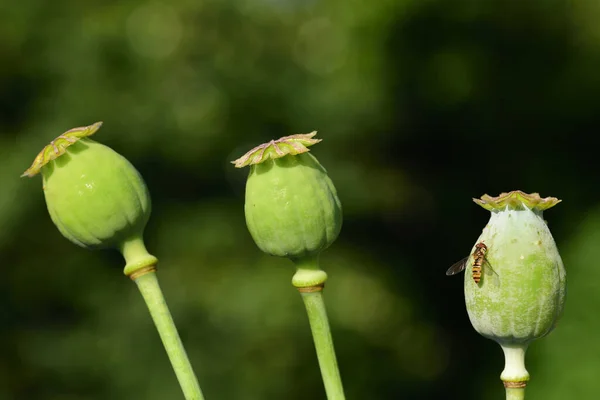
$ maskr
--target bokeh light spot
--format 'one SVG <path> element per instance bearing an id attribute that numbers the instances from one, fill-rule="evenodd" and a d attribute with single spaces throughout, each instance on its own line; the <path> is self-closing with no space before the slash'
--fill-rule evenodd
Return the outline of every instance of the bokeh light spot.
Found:
<path id="1" fill-rule="evenodd" d="M 308 21 L 299 28 L 298 35 L 294 50 L 294 56 L 297 63 L 313 73 L 319 75 L 327 75 L 332 73 L 339 69 L 345 64 L 347 57 L 347 38 L 326 18 L 317 18 Z"/>
<path id="2" fill-rule="evenodd" d="M 181 21 L 172 7 L 162 3 L 149 2 L 136 8 L 131 14 L 127 21 L 127 35 L 132 48 L 139 54 L 143 56 L 155 59 L 160 59 L 168 56 L 173 53 L 180 43 L 182 35 L 182 26 Z"/>

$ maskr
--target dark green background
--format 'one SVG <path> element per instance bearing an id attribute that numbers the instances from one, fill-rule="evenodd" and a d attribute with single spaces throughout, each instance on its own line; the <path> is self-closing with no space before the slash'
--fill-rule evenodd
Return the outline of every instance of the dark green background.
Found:
<path id="1" fill-rule="evenodd" d="M 526 363 L 532 376 L 528 399 L 594 399 L 600 391 L 600 322 L 596 316 L 600 301 L 600 217 L 597 136 L 600 120 L 600 5 L 595 1 L 362 0 L 176 0 L 168 2 L 122 1 L 91 2 L 24 0 L 2 3 L 0 19 L 0 400 L 181 399 L 176 379 L 135 285 L 122 275 L 123 262 L 117 252 L 83 250 L 65 240 L 53 226 L 45 207 L 39 178 L 18 179 L 42 147 L 68 128 L 105 121 L 95 138 L 127 157 L 144 175 L 153 198 L 153 213 L 146 231 L 147 246 L 160 260 L 160 280 L 207 400 L 325 399 L 302 299 L 291 286 L 292 262 L 260 254 L 246 229 L 243 214 L 245 170 L 236 170 L 229 162 L 257 144 L 281 136 L 318 130 L 323 141 L 312 150 L 332 176 L 344 208 L 344 226 L 337 242 L 323 254 L 322 263 L 330 276 L 325 295 L 348 399 L 503 399 L 499 375 L 504 365 L 500 347 L 474 333 L 465 311 L 461 277 L 446 278 L 445 269 L 468 253 L 488 219 L 488 212 L 475 205 L 470 198 L 517 189 L 563 198 L 563 202 L 545 214 L 565 262 L 568 276 L 568 297 L 564 316 L 553 334 L 533 344 Z"/>

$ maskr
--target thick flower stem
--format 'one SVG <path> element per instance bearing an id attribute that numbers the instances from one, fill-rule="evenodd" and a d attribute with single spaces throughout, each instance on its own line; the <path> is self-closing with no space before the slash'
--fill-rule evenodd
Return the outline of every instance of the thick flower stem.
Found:
<path id="1" fill-rule="evenodd" d="M 321 291 L 322 286 L 314 286 L 316 287 L 300 288 L 299 289 L 306 308 L 317 354 L 321 372 L 328 400 L 344 400 L 345 398 L 341 379 L 338 367 L 327 315 Z"/>
<path id="2" fill-rule="evenodd" d="M 501 344 L 505 357 L 505 367 L 501 375 L 506 391 L 506 400 L 524 400 L 525 396 L 525 388 L 529 379 L 529 374 L 525 367 L 525 356 L 528 345 L 526 344 L 515 344 L 513 345 Z"/>
<path id="3" fill-rule="evenodd" d="M 505 357 L 505 367 L 501 374 L 501 378 L 507 387 L 525 386 L 530 377 L 528 372 L 525 367 L 525 356 L 528 344 L 515 344 L 511 345 L 507 344 L 501 344 L 502 349 Z"/>
<path id="4" fill-rule="evenodd" d="M 522 388 L 506 388 L 506 400 L 524 400 L 525 398 L 525 389 L 524 387 Z"/>
<path id="5" fill-rule="evenodd" d="M 178 380 L 185 397 L 188 400 L 204 400 L 197 379 L 190 363 L 163 295 L 158 282 L 154 267 L 148 267 L 145 271 L 141 270 L 131 275 L 131 277 L 137 285 L 146 303 L 160 336 Z"/>

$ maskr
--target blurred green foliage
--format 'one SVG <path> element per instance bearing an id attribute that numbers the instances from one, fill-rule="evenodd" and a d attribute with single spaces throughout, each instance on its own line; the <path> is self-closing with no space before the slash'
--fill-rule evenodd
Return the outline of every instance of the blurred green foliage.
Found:
<path id="1" fill-rule="evenodd" d="M 105 121 L 96 138 L 127 157 L 144 175 L 153 197 L 153 214 L 146 233 L 148 247 L 160 260 L 158 275 L 207 399 L 324 399 L 324 394 L 302 301 L 291 285 L 292 263 L 262 255 L 246 230 L 243 213 L 244 172 L 228 163 L 256 144 L 281 136 L 318 130 L 323 142 L 312 149 L 337 185 L 345 212 L 341 238 L 323 254 L 322 264 L 330 276 L 325 295 L 348 399 L 503 399 L 499 375 L 504 364 L 499 346 L 473 332 L 465 312 L 461 279 L 446 278 L 444 270 L 467 253 L 489 216 L 469 198 L 516 189 L 560 197 L 565 201 L 546 214 L 564 259 L 569 280 L 566 313 L 553 334 L 532 345 L 527 364 L 532 377 L 527 397 L 548 399 L 592 398 L 600 391 L 596 309 L 599 305 L 600 207 L 595 148 L 590 141 L 600 124 L 600 27 L 596 1 L 394 1 L 204 0 L 79 2 L 26 0 L 2 3 L 0 15 L 0 251 L 0 399 L 63 400 L 90 399 L 180 399 L 179 387 L 139 293 L 122 274 L 123 262 L 115 251 L 90 252 L 74 246 L 60 235 L 47 216 L 39 179 L 18 179 L 42 147 L 68 128 Z"/>

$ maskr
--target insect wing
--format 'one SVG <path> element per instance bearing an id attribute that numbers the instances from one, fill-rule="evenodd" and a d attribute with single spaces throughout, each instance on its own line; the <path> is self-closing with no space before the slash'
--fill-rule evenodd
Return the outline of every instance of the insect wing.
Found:
<path id="1" fill-rule="evenodd" d="M 483 272 L 487 278 L 490 278 L 492 283 L 496 286 L 500 284 L 500 281 L 498 273 L 493 269 L 487 258 L 484 258 L 482 265 Z"/>
<path id="2" fill-rule="evenodd" d="M 469 256 L 468 256 L 453 264 L 446 272 L 446 276 L 451 276 L 459 273 L 463 271 L 466 267 Z"/>

